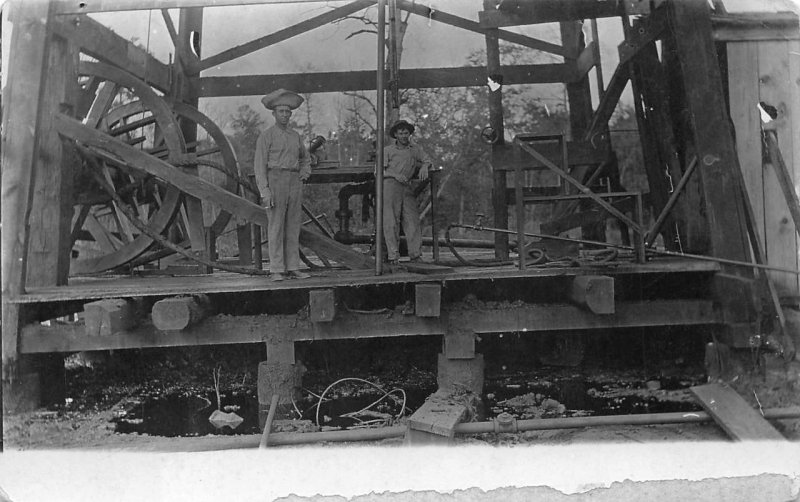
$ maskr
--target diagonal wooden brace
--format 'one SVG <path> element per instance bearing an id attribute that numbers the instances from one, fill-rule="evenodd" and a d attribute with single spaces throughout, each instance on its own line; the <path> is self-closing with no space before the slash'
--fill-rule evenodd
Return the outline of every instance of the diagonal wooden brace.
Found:
<path id="1" fill-rule="evenodd" d="M 637 232 L 643 232 L 640 225 L 593 192 L 587 187 L 571 176 L 565 171 L 556 165 L 533 148 L 518 139 L 514 141 L 521 148 L 551 170 L 555 172 L 565 180 L 577 188 L 582 193 L 588 196 L 606 210 L 626 224 Z"/>

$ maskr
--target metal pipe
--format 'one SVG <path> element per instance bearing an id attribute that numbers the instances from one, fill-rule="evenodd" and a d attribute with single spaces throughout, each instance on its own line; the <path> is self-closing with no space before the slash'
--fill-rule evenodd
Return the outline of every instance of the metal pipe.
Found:
<path id="1" fill-rule="evenodd" d="M 712 421 L 713 419 L 708 413 L 701 411 L 685 412 L 661 413 L 636 415 L 622 415 L 541 419 L 513 420 L 503 423 L 496 420 L 485 422 L 459 423 L 455 427 L 455 432 L 459 434 L 475 434 L 491 432 L 513 432 L 542 430 L 580 428 L 598 426 L 638 425 L 648 425 L 682 423 L 695 423 Z M 771 408 L 763 410 L 763 416 L 767 419 L 783 419 L 800 418 L 800 407 L 795 406 L 788 408 Z"/>
<path id="2" fill-rule="evenodd" d="M 652 228 L 647 233 L 645 237 L 645 245 L 649 246 L 659 232 L 661 227 L 677 201 L 695 168 L 697 164 L 697 157 L 694 157 L 687 168 L 664 207 L 658 216 Z"/>
<path id="3" fill-rule="evenodd" d="M 732 260 L 717 257 L 684 253 L 674 252 L 650 248 L 646 250 L 649 253 L 660 255 L 694 259 L 704 261 L 710 261 L 718 263 L 744 267 L 776 271 L 800 275 L 800 270 L 792 269 L 761 264 L 757 263 Z M 629 246 L 590 240 L 571 238 L 528 232 L 522 234 L 531 237 L 581 243 L 590 245 L 634 251 L 633 247 Z M 462 224 L 451 224 L 449 228 L 459 227 L 481 231 L 489 231 L 510 234 L 516 234 L 516 231 L 479 226 Z"/>
<path id="4" fill-rule="evenodd" d="M 288 432 L 271 434 L 269 438 L 270 445 L 290 445 L 307 444 L 321 442 L 338 442 L 367 441 L 387 439 L 399 437 L 403 437 L 407 429 L 405 426 L 392 426 L 388 427 L 321 432 L 299 433 L 294 433 Z"/>
<path id="5" fill-rule="evenodd" d="M 377 106 L 376 123 L 376 167 L 375 171 L 376 183 L 376 195 L 375 199 L 376 205 L 375 213 L 376 217 L 375 223 L 376 227 L 375 252 L 375 275 L 381 275 L 383 271 L 382 249 L 383 243 L 383 190 L 384 138 L 385 134 L 384 113 L 385 48 L 386 0 L 378 0 L 378 29 L 376 85 L 377 95 L 376 100 Z"/>

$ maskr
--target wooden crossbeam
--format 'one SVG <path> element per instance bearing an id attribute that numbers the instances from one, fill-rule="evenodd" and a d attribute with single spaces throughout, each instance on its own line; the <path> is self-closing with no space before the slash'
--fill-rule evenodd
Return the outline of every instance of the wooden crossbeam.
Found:
<path id="1" fill-rule="evenodd" d="M 166 9 L 200 7 L 214 7 L 271 4 L 314 3 L 327 3 L 331 0 L 85 0 L 81 1 L 69 0 L 53 0 L 54 5 L 53 12 L 60 15 L 69 14 L 81 14 L 103 12 L 109 12 L 143 10 Z"/>
<path id="2" fill-rule="evenodd" d="M 55 33 L 69 39 L 79 46 L 83 52 L 93 57 L 121 68 L 152 85 L 161 91 L 165 92 L 169 91 L 171 84 L 170 68 L 143 49 L 128 41 L 97 21 L 87 16 L 80 16 L 77 21 L 61 17 L 55 17 L 51 25 Z"/>
<path id="3" fill-rule="evenodd" d="M 309 31 L 360 11 L 374 4 L 376 0 L 356 0 L 356 1 L 301 22 L 297 24 L 248 42 L 201 60 L 196 69 L 200 71 L 222 64 Z"/>
<path id="4" fill-rule="evenodd" d="M 439 10 L 432 9 L 431 7 L 410 2 L 407 0 L 398 0 L 397 5 L 401 9 L 426 18 L 435 21 L 484 35 L 485 29 L 477 22 L 473 21 Z M 505 41 L 512 42 L 530 48 L 562 56 L 573 59 L 577 56 L 567 49 L 562 46 L 544 41 L 535 38 L 505 30 L 497 30 L 498 38 Z"/>
<path id="5" fill-rule="evenodd" d="M 627 64 L 618 65 L 603 95 L 597 108 L 594 113 L 589 127 L 583 139 L 588 142 L 598 133 L 607 127 L 609 121 L 630 78 L 630 70 Z"/>
<path id="6" fill-rule="evenodd" d="M 300 93 L 339 92 L 367 90 L 376 90 L 376 71 L 353 71 L 351 72 L 326 72 L 301 74 L 249 75 L 226 77 L 203 77 L 198 80 L 197 88 L 199 97 L 213 97 L 259 95 L 269 88 L 288 88 Z M 487 69 L 480 67 L 454 67 L 447 68 L 401 69 L 398 75 L 405 88 L 436 88 L 482 86 L 487 84 Z M 563 64 L 535 64 L 525 65 L 502 66 L 502 71 L 505 85 L 543 83 L 559 83 L 575 81 L 578 72 L 570 66 Z"/>
<path id="7" fill-rule="evenodd" d="M 239 196 L 202 179 L 187 173 L 165 162 L 91 128 L 63 114 L 59 114 L 54 119 L 61 135 L 83 143 L 101 157 L 120 166 L 144 171 L 163 180 L 184 192 L 203 200 L 213 200 L 220 208 L 261 226 L 267 226 L 267 214 L 264 208 Z M 301 229 L 300 244 L 354 269 L 367 269 L 372 267 L 373 263 L 368 257 L 331 239 L 306 229 Z"/>
<path id="8" fill-rule="evenodd" d="M 609 0 L 536 0 L 505 0 L 498 5 L 499 10 L 486 10 L 479 13 L 481 27 L 487 28 L 497 28 L 507 26 L 514 26 L 597 18 L 614 17 L 624 14 L 623 3 Z"/>
<path id="9" fill-rule="evenodd" d="M 118 349 L 260 342 L 272 336 L 289 336 L 292 341 L 326 340 L 405 336 L 444 335 L 448 327 L 442 318 L 427 318 L 415 316 L 392 316 L 343 317 L 324 324 L 298 320 L 296 315 L 266 315 L 244 316 L 216 315 L 181 331 L 162 332 L 147 323 L 128 331 L 115 333 L 109 337 L 87 337 L 82 323 L 54 324 L 48 326 L 33 324 L 24 327 L 20 339 L 21 353 L 64 352 L 91 350 L 114 350 Z M 533 305 L 512 309 L 460 312 L 462 321 L 477 333 L 518 332 L 535 332 L 561 330 L 713 324 L 722 321 L 709 300 L 660 300 L 647 302 L 617 302 L 614 314 L 599 316 L 576 306 L 563 304 Z"/>

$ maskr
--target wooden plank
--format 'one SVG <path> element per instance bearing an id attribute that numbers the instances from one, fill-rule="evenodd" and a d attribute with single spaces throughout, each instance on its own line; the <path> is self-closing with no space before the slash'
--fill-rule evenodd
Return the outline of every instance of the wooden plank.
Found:
<path id="1" fill-rule="evenodd" d="M 588 141 L 602 130 L 607 129 L 609 121 L 629 80 L 630 76 L 629 66 L 626 64 L 617 66 L 607 87 L 601 98 L 596 110 L 594 112 L 589 126 L 582 139 Z"/>
<path id="2" fill-rule="evenodd" d="M 759 100 L 778 108 L 778 118 L 769 124 L 776 132 L 785 163 L 793 165 L 794 135 L 790 117 L 798 103 L 791 103 L 792 96 L 790 85 L 789 58 L 796 57 L 789 54 L 789 43 L 781 41 L 758 42 Z M 764 188 L 764 224 L 765 236 L 764 245 L 767 262 L 772 265 L 796 269 L 798 265 L 798 252 L 797 237 L 788 205 L 783 193 L 777 172 L 772 166 L 768 166 L 763 170 Z M 779 296 L 798 295 L 798 277 L 792 274 L 770 271 L 768 274 L 774 283 Z"/>
<path id="3" fill-rule="evenodd" d="M 364 270 L 333 270 L 302 281 L 265 281 L 260 277 L 251 277 L 238 274 L 215 273 L 213 277 L 163 277 L 156 281 L 137 277 L 100 280 L 95 277 L 85 280 L 73 278 L 69 286 L 31 288 L 26 294 L 6 301 L 23 304 L 97 299 L 111 297 L 146 297 L 202 293 L 240 293 L 262 291 L 303 290 L 331 287 L 352 287 L 382 284 L 404 284 L 435 280 L 449 283 L 451 287 L 459 287 L 461 281 L 490 281 L 524 278 L 534 281 L 554 277 L 572 277 L 585 273 L 584 269 L 572 267 L 557 267 L 520 271 L 512 267 L 455 268 L 451 273 L 425 276 L 403 272 L 375 276 Z M 644 264 L 622 262 L 604 271 L 605 275 L 637 275 L 682 273 L 708 275 L 718 273 L 720 265 L 712 261 L 668 258 L 651 260 Z"/>
<path id="4" fill-rule="evenodd" d="M 53 29 L 56 34 L 71 40 L 87 54 L 104 62 L 110 63 L 127 71 L 140 79 L 144 80 L 162 92 L 170 91 L 171 84 L 170 67 L 158 60 L 142 48 L 125 39 L 89 16 L 79 16 L 76 23 L 73 18 L 56 17 L 53 22 Z"/>
<path id="5" fill-rule="evenodd" d="M 690 389 L 703 407 L 729 436 L 736 441 L 757 440 L 785 441 L 785 438 L 735 391 L 726 385 L 713 383 L 700 386 L 695 386 Z"/>
<path id="6" fill-rule="evenodd" d="M 206 181 L 199 177 L 188 174 L 161 160 L 85 126 L 79 122 L 59 113 L 54 119 L 60 133 L 66 137 L 76 140 L 90 146 L 98 147 L 104 152 L 113 153 L 107 160 L 119 163 L 119 158 L 126 159 L 129 167 L 135 166 L 173 185 L 179 189 L 198 198 L 212 200 L 224 210 L 262 226 L 267 226 L 267 214 L 262 207 Z M 307 229 L 301 229 L 300 244 L 343 264 L 351 268 L 367 269 L 372 267 L 373 263 L 367 256 L 324 236 Z M 105 155 L 98 150 L 98 155 Z"/>
<path id="7" fill-rule="evenodd" d="M 8 302 L 24 293 L 28 244 L 28 219 L 31 209 L 34 182 L 33 175 L 38 149 L 37 131 L 41 120 L 39 100 L 44 89 L 44 73 L 48 56 L 46 48 L 47 34 L 48 5 L 43 2 L 26 3 L 16 0 L 6 6 L 10 9 L 8 19 L 12 23 L 8 64 L 3 68 L 9 78 L 3 91 L 2 124 L 2 170 L 1 231 L 2 247 L 2 355 L 2 385 L 19 377 L 18 365 L 20 329 L 25 321 L 22 307 Z"/>
<path id="8" fill-rule="evenodd" d="M 71 145 L 64 145 L 50 120 L 43 120 L 37 133 L 38 145 L 35 161 L 34 192 L 28 223 L 29 231 L 26 283 L 30 285 L 66 285 L 69 272 L 71 243 L 71 223 L 73 212 L 73 170 L 79 162 Z M 74 110 L 78 92 L 76 71 L 78 60 L 77 48 L 66 39 L 56 36 L 49 36 L 45 90 L 39 104 L 41 112 L 47 118 L 61 109 Z"/>
<path id="9" fill-rule="evenodd" d="M 576 64 L 577 73 L 581 77 L 585 76 L 590 70 L 596 66 L 598 61 L 597 57 L 598 53 L 597 44 L 593 41 L 588 44 L 582 51 L 577 59 Z"/>
<path id="10" fill-rule="evenodd" d="M 448 398 L 446 393 L 439 391 L 427 399 L 408 420 L 409 429 L 426 433 L 451 438 L 455 436 L 455 426 L 467 416 L 468 410 L 464 404 L 455 399 Z"/>
<path id="11" fill-rule="evenodd" d="M 713 30 L 713 36 L 716 41 L 731 42 L 743 41 L 796 40 L 800 37 L 800 32 L 798 28 L 798 16 L 791 12 L 750 12 L 746 13 L 731 13 L 723 15 L 712 15 L 711 19 Z"/>
<path id="12" fill-rule="evenodd" d="M 453 268 L 448 266 L 440 265 L 431 263 L 415 262 L 405 262 L 401 264 L 402 268 L 411 273 L 427 275 L 453 272 Z"/>
<path id="13" fill-rule="evenodd" d="M 416 4 L 407 0 L 398 0 L 397 4 L 400 9 L 411 12 L 424 18 L 453 26 L 469 31 L 484 35 L 485 29 L 477 22 L 453 15 L 437 9 L 435 10 L 429 6 Z M 512 42 L 533 49 L 550 53 L 568 58 L 575 58 L 576 54 L 565 49 L 564 47 L 506 30 L 497 30 L 498 38 L 505 41 Z"/>
<path id="14" fill-rule="evenodd" d="M 784 143 L 781 149 L 784 156 L 784 160 L 791 171 L 796 194 L 800 183 L 800 108 L 798 104 L 800 100 L 800 55 L 800 40 L 793 40 L 788 42 L 789 77 L 786 83 L 788 87 L 787 113 L 786 118 L 788 130 L 784 132 L 792 137 L 792 149 L 791 160 L 789 160 L 787 145 Z M 797 241 L 798 253 L 800 254 L 800 237 Z M 797 259 L 800 265 L 800 255 Z M 800 277 L 795 278 L 800 282 Z"/>
<path id="15" fill-rule="evenodd" d="M 234 60 L 251 53 L 286 40 L 337 20 L 356 13 L 374 4 L 375 0 L 357 0 L 345 5 L 334 9 L 317 16 L 304 20 L 297 24 L 221 52 L 200 61 L 196 68 L 199 72 Z"/>
<path id="16" fill-rule="evenodd" d="M 202 77 L 197 81 L 198 97 L 213 97 L 259 95 L 264 93 L 264 89 L 283 88 L 293 89 L 299 93 L 342 92 L 376 89 L 376 71 L 324 72 L 301 74 L 245 75 L 230 77 Z M 400 69 L 400 78 L 405 88 L 479 87 L 486 85 L 487 70 L 481 67 L 455 67 L 447 68 Z M 563 64 L 505 65 L 502 70 L 505 85 L 540 83 L 559 83 L 575 81 L 576 69 Z"/>
<path id="17" fill-rule="evenodd" d="M 154 304 L 151 312 L 152 321 L 155 328 L 163 331 L 178 330 L 183 330 L 199 322 L 207 317 L 210 312 L 210 303 L 209 298 L 205 295 L 190 296 L 167 298 L 159 301 Z"/>
<path id="18" fill-rule="evenodd" d="M 80 14 L 100 12 L 109 12 L 181 8 L 198 7 L 214 7 L 229 6 L 275 4 L 310 3 L 327 3 L 331 0 L 87 0 L 79 2 L 72 0 L 54 0 L 54 14 Z"/>
<path id="19" fill-rule="evenodd" d="M 759 100 L 758 44 L 751 42 L 737 42 L 727 44 L 729 103 L 730 116 L 736 132 L 736 148 L 746 189 L 750 199 L 759 238 L 765 243 L 764 214 L 763 168 L 761 142 L 761 124 L 757 104 Z"/>
<path id="20" fill-rule="evenodd" d="M 578 73 L 573 79 L 565 80 L 569 106 L 570 126 L 570 132 L 573 138 L 583 137 L 590 126 L 593 112 L 589 79 L 585 72 L 581 72 L 578 66 L 579 60 L 570 66 Z M 581 23 L 576 21 L 560 22 L 560 30 L 562 43 L 565 47 L 578 53 L 584 53 L 585 45 Z M 561 2 L 563 8 L 569 9 L 570 5 L 565 5 Z M 596 0 L 594 4 L 600 4 Z"/>
<path id="21" fill-rule="evenodd" d="M 216 315 L 182 331 L 160 331 L 151 325 L 141 325 L 129 331 L 117 332 L 108 337 L 86 337 L 83 323 L 54 323 L 49 326 L 30 324 L 23 328 L 19 346 L 21 353 L 64 352 L 155 347 L 165 347 L 260 342 L 272 337 L 288 338 L 294 341 L 326 340 L 407 336 L 445 335 L 447 329 L 446 322 L 439 318 L 423 318 L 415 316 L 342 316 L 329 323 L 316 323 L 300 320 L 294 315 L 270 315 L 240 316 Z M 511 309 L 472 311 L 449 311 L 448 316 L 459 316 L 460 322 L 471 327 L 476 334 L 506 332 L 529 333 L 560 330 L 718 324 L 721 320 L 711 301 L 697 300 L 663 300 L 647 302 L 618 302 L 615 314 L 598 316 L 572 305 L 532 305 Z"/>

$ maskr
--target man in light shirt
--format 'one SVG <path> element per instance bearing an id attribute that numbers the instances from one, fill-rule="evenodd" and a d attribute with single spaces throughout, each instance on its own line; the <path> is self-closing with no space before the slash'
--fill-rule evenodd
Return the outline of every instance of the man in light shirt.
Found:
<path id="1" fill-rule="evenodd" d="M 412 262 L 421 261 L 421 234 L 417 201 L 412 186 L 412 179 L 418 176 L 419 180 L 423 181 L 427 179 L 431 162 L 420 147 L 410 142 L 410 138 L 415 130 L 414 125 L 404 120 L 399 120 L 389 129 L 389 135 L 396 140 L 384 148 L 384 201 L 383 224 L 389 264 L 397 264 L 399 260 L 399 230 L 401 221 L 406 238 L 409 256 Z"/>
<path id="2" fill-rule="evenodd" d="M 268 212 L 268 244 L 270 273 L 274 281 L 281 281 L 288 278 L 309 278 L 309 274 L 299 271 L 299 237 L 302 221 L 302 183 L 311 175 L 310 158 L 300 135 L 289 127 L 292 111 L 300 106 L 304 100 L 300 95 L 288 90 L 279 89 L 264 96 L 261 101 L 267 109 L 271 110 L 276 123 L 262 132 L 257 141 L 254 162 L 254 169 L 257 185 L 261 195 L 261 202 Z"/>

